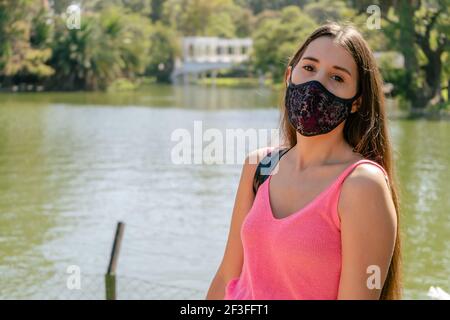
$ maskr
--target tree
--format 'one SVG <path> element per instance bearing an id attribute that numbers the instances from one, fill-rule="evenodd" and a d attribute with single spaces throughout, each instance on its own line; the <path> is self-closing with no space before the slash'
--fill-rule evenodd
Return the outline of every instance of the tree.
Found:
<path id="1" fill-rule="evenodd" d="M 128 13 L 138 13 L 143 16 L 150 17 L 152 12 L 152 0 L 91 0 L 83 6 L 87 9 L 91 11 L 95 11 L 99 12 L 110 7 L 121 8 L 123 12 Z"/>
<path id="2" fill-rule="evenodd" d="M 403 54 L 405 61 L 404 84 L 403 91 L 415 108 L 422 109 L 429 105 L 437 104 L 443 101 L 442 91 L 443 63 L 444 56 L 449 47 L 448 35 L 450 31 L 449 15 L 448 11 L 450 0 L 432 1 L 419 1 L 399 0 L 391 6 L 389 14 L 384 17 L 386 22 L 385 34 L 389 37 L 392 46 L 396 48 Z"/>
<path id="3" fill-rule="evenodd" d="M 131 13 L 125 14 L 118 7 L 110 6 L 97 13 L 88 11 L 84 14 L 80 29 L 68 29 L 65 25 L 65 21 L 60 18 L 56 18 L 56 30 L 51 63 L 57 72 L 53 78 L 53 87 L 65 90 L 91 90 L 106 89 L 109 84 L 118 77 L 132 78 L 139 74 L 143 73 L 148 62 L 150 42 L 148 36 L 152 27 L 149 20 L 139 15 Z"/>
<path id="4" fill-rule="evenodd" d="M 254 14 L 258 14 L 266 10 L 280 10 L 285 7 L 290 6 L 297 6 L 303 8 L 305 4 L 315 1 L 313 0 L 236 0 L 236 3 L 241 6 L 250 8 Z"/>
<path id="5" fill-rule="evenodd" d="M 253 35 L 254 45 L 252 59 L 255 68 L 265 72 L 269 72 L 277 82 L 283 78 L 285 66 L 289 59 L 295 52 L 298 47 L 317 26 L 313 20 L 296 6 L 290 6 L 282 9 L 281 12 L 261 12 L 260 19 Z"/>
<path id="6" fill-rule="evenodd" d="M 167 0 L 163 6 L 163 22 L 168 26 L 176 30 L 181 36 L 214 36 L 230 38 L 235 37 L 237 31 L 235 26 L 239 25 L 241 29 L 243 23 L 242 18 L 246 16 L 242 13 L 243 9 L 235 4 L 232 0 Z"/>
<path id="7" fill-rule="evenodd" d="M 330 20 L 336 22 L 344 22 L 353 21 L 356 15 L 356 11 L 353 9 L 348 7 L 344 1 L 320 0 L 321 1 L 310 2 L 304 6 L 304 12 L 313 18 L 317 23 L 321 24 L 325 23 Z"/>
<path id="8" fill-rule="evenodd" d="M 162 11 L 165 0 L 152 0 L 151 3 L 151 18 L 153 22 L 155 22 L 161 20 L 162 16 Z"/>
<path id="9" fill-rule="evenodd" d="M 51 34 L 51 29 L 47 22 L 48 8 L 40 4 L 34 4 L 28 0 L 20 0 L 18 1 L 0 1 L 0 75 L 3 85 L 9 85 L 21 83 L 34 83 L 53 74 L 54 70 L 46 63 L 51 55 L 51 50 L 45 46 Z"/>
<path id="10" fill-rule="evenodd" d="M 150 60 L 146 70 L 146 75 L 155 75 L 158 82 L 170 82 L 170 76 L 174 68 L 175 57 L 180 54 L 180 48 L 176 37 L 174 31 L 161 23 L 157 22 L 154 27 L 150 37 L 151 44 L 150 53 Z"/>

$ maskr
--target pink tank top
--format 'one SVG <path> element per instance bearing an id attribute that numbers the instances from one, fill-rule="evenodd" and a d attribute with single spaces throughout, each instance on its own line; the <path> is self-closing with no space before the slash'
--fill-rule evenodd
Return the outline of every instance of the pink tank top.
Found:
<path id="1" fill-rule="evenodd" d="M 382 170 L 388 182 L 387 174 L 383 167 L 374 161 L 363 159 L 350 165 L 323 191 L 302 209 L 284 218 L 279 219 L 274 217 L 270 206 L 268 189 L 271 176 L 259 187 L 252 206 L 244 220 L 240 229 L 244 255 L 244 261 L 240 276 L 232 279 L 226 284 L 224 300 L 312 300 L 316 299 L 325 300 L 337 299 L 339 286 L 341 267 L 341 246 L 340 223 L 337 209 L 339 196 L 342 184 L 344 180 L 357 165 L 364 163 L 373 164 Z"/>

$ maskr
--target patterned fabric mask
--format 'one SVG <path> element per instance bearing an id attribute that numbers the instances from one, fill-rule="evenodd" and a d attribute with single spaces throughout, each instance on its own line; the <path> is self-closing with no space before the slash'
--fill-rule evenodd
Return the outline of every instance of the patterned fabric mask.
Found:
<path id="1" fill-rule="evenodd" d="M 299 133 L 305 136 L 313 136 L 328 133 L 334 129 L 349 116 L 352 107 L 352 103 L 359 97 L 359 93 L 352 98 L 348 99 L 344 99 L 336 96 L 325 88 L 319 81 L 314 80 L 299 84 L 292 84 L 292 71 L 291 73 L 285 97 L 285 103 L 288 113 L 290 122 Z"/>

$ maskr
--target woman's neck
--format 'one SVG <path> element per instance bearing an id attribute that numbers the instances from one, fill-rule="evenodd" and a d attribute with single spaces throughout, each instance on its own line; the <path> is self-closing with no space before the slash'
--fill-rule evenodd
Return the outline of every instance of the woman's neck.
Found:
<path id="1" fill-rule="evenodd" d="M 301 136 L 303 135 L 297 133 L 297 144 L 294 146 L 292 154 L 296 170 L 302 171 L 309 167 L 318 166 L 325 164 L 338 163 L 349 159 L 349 155 L 352 153 L 351 148 L 346 142 L 343 137 L 337 134 L 329 135 L 320 135 L 309 137 Z"/>

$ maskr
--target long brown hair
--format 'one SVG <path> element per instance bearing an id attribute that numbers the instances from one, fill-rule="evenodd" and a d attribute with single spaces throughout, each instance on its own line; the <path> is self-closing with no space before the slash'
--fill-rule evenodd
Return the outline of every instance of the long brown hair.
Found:
<path id="1" fill-rule="evenodd" d="M 392 148 L 389 139 L 385 109 L 385 101 L 382 88 L 383 82 L 374 57 L 367 43 L 359 32 L 353 27 L 349 25 L 342 26 L 335 23 L 330 23 L 320 27 L 313 32 L 299 48 L 289 62 L 285 72 L 286 79 L 289 66 L 292 66 L 291 72 L 301 58 L 308 45 L 317 38 L 325 36 L 330 37 L 349 52 L 355 60 L 358 70 L 359 89 L 361 93 L 361 104 L 358 110 L 350 115 L 346 120 L 344 126 L 344 137 L 348 144 L 353 147 L 353 151 L 357 152 L 365 158 L 379 163 L 386 171 L 388 175 L 391 193 L 397 214 L 397 223 L 396 240 L 392 257 L 386 279 L 382 289 L 380 299 L 385 300 L 401 299 L 402 295 L 401 276 L 401 242 L 399 229 L 399 202 L 394 174 Z M 287 110 L 285 106 L 283 97 L 281 105 L 281 121 L 280 125 L 283 144 L 290 148 L 297 143 L 296 129 L 289 123 Z"/>

